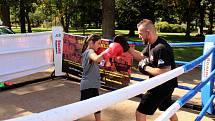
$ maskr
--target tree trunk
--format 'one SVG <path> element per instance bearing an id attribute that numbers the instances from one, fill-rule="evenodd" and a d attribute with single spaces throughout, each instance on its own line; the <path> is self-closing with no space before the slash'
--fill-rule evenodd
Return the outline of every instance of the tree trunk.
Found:
<path id="1" fill-rule="evenodd" d="M 31 26 L 30 18 L 29 17 L 29 13 L 26 13 L 26 17 L 28 28 L 28 32 L 31 33 L 32 33 Z"/>
<path id="2" fill-rule="evenodd" d="M 64 16 L 61 16 L 60 18 L 60 22 L 63 27 L 64 32 L 65 31 L 65 27 Z"/>
<path id="3" fill-rule="evenodd" d="M 208 30 L 208 34 L 213 34 L 213 19 L 214 15 L 213 17 L 214 13 L 214 8 L 215 6 L 212 2 L 212 6 L 210 6 L 209 13 L 209 21 L 210 25 Z"/>
<path id="4" fill-rule="evenodd" d="M 85 9 L 83 9 L 83 13 L 81 15 L 81 22 L 82 32 L 84 36 L 86 32 L 85 21 L 86 23 L 86 19 L 85 16 L 86 18 L 86 13 Z"/>
<path id="5" fill-rule="evenodd" d="M 1 15 L 0 16 L 2 18 L 2 22 L 4 22 L 1 24 L 7 26 L 11 29 L 10 15 L 10 9 L 6 1 L 3 1 L 3 5 L 2 3 L 0 6 L 1 13 L 0 11 Z"/>
<path id="6" fill-rule="evenodd" d="M 66 18 L 65 28 L 65 32 L 68 33 L 69 33 L 69 28 L 71 15 L 71 12 L 66 12 L 65 18 L 66 16 L 65 20 Z M 69 8 L 68 7 L 68 9 L 69 9 Z"/>
<path id="7" fill-rule="evenodd" d="M 99 22 L 97 21 L 95 21 L 95 28 L 99 28 Z"/>
<path id="8" fill-rule="evenodd" d="M 20 0 L 20 14 L 19 12 L 20 16 L 20 21 L 21 33 L 26 33 L 25 22 L 25 12 L 24 1 L 22 0 Z"/>
<path id="9" fill-rule="evenodd" d="M 127 35 L 131 36 L 135 36 L 135 30 L 132 28 L 129 29 L 129 34 Z"/>
<path id="10" fill-rule="evenodd" d="M 70 17 L 69 15 L 66 15 L 66 19 L 65 17 L 66 21 L 65 30 L 63 30 L 67 33 L 69 33 L 69 29 Z"/>
<path id="11" fill-rule="evenodd" d="M 203 35 L 204 34 L 203 31 L 204 24 L 205 10 L 206 6 L 204 5 L 200 5 L 200 33 L 197 34 Z"/>
<path id="12" fill-rule="evenodd" d="M 185 39 L 190 39 L 191 27 L 191 21 L 193 20 L 193 16 L 195 15 L 192 15 L 196 12 L 197 8 L 197 7 L 201 6 L 199 5 L 201 0 L 190 0 L 189 3 L 188 8 L 186 10 L 186 15 L 185 13 L 186 19 L 186 21 L 187 25 Z"/>
<path id="13" fill-rule="evenodd" d="M 115 17 L 115 0 L 102 0 L 102 11 L 103 15 L 102 24 L 102 28 L 103 38 L 110 39 L 115 35 L 114 27 Z"/>
<path id="14" fill-rule="evenodd" d="M 190 14 L 189 16 L 190 11 L 186 12 L 188 13 L 186 19 L 186 23 L 187 25 L 186 29 L 186 33 L 185 38 L 188 39 L 190 38 L 190 27 L 191 21 Z"/>

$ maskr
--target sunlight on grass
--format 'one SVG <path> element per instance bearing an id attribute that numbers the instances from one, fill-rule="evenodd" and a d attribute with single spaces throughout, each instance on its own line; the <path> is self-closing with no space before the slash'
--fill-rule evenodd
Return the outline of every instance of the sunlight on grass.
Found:
<path id="1" fill-rule="evenodd" d="M 191 61 L 197 58 L 203 54 L 203 47 L 174 47 L 173 50 L 174 50 L 175 60 L 186 61 Z"/>
<path id="2" fill-rule="evenodd" d="M 32 32 L 40 32 L 51 31 L 53 29 L 51 28 L 32 28 Z M 12 30 L 16 33 L 21 33 L 20 27 L 12 27 Z M 27 31 L 27 30 L 26 29 L 26 31 Z"/>

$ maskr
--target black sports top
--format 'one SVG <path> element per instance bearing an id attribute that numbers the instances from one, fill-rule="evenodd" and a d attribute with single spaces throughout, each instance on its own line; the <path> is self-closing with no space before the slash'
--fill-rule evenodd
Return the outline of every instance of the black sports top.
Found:
<path id="1" fill-rule="evenodd" d="M 171 47 L 166 41 L 166 40 L 163 39 L 158 37 L 158 39 L 152 44 L 150 44 L 146 45 L 146 46 L 142 52 L 143 52 L 144 56 L 147 56 L 149 59 L 152 66 L 157 68 L 161 68 L 165 66 L 171 66 L 171 70 L 175 68 L 175 63 L 173 51 Z M 172 79 L 167 82 L 163 84 L 162 85 L 168 84 L 168 88 L 169 86 L 176 87 L 178 85 L 177 80 L 177 78 L 174 78 Z M 154 76 L 149 76 L 152 77 Z"/>

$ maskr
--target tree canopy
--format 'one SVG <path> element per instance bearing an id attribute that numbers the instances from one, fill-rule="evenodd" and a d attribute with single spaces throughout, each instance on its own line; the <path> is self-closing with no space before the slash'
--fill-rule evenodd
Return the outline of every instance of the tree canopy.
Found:
<path id="1" fill-rule="evenodd" d="M 50 27 L 56 25 L 61 25 L 65 32 L 69 32 L 69 28 L 73 28 L 77 30 L 83 30 L 83 34 L 87 28 L 102 28 L 103 32 L 103 37 L 107 38 L 111 38 L 114 34 L 114 29 L 125 29 L 129 30 L 129 36 L 135 36 L 136 25 L 140 20 L 146 18 L 151 20 L 156 23 L 161 22 L 166 22 L 170 24 L 176 24 L 178 25 L 185 24 L 186 28 L 185 32 L 187 37 L 189 37 L 191 32 L 195 29 L 199 28 L 200 32 L 197 34 L 204 35 L 204 28 L 208 28 L 207 33 L 212 34 L 214 26 L 215 2 L 214 0 L 100 0 L 57 0 L 0 0 L 0 20 L 4 23 L 2 24 L 10 27 L 19 25 L 22 33 L 31 32 L 31 27 L 37 27 L 41 26 L 46 27 Z"/>

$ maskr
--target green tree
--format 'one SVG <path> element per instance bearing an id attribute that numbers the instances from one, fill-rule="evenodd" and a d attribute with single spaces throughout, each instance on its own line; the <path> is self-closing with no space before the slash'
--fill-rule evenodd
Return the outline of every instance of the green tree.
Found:
<path id="1" fill-rule="evenodd" d="M 52 20 L 51 15 L 53 14 L 47 14 L 47 9 L 43 9 L 47 7 L 44 7 L 44 4 L 41 5 L 39 5 L 37 6 L 35 11 L 30 13 L 29 14 L 30 18 L 32 22 L 32 26 L 35 27 L 37 27 L 41 25 L 44 21 L 51 22 Z"/>
<path id="2" fill-rule="evenodd" d="M 155 7 L 156 5 L 156 9 L 155 14 L 156 18 L 161 19 L 163 20 L 161 21 L 167 21 L 169 23 L 174 24 L 178 23 L 179 18 L 178 20 L 177 8 L 178 6 L 177 1 L 179 0 L 161 0 L 159 1 L 161 2 L 157 1 Z"/>
<path id="3" fill-rule="evenodd" d="M 197 15 L 198 14 L 196 14 L 199 1 L 197 0 L 177 0 L 177 13 L 179 17 L 180 22 L 182 22 L 186 23 L 187 27 L 186 28 L 186 33 L 185 37 L 186 39 L 190 39 L 191 27 L 191 22 L 196 19 Z"/>
<path id="4" fill-rule="evenodd" d="M 36 9 L 38 3 L 39 3 L 41 2 L 37 2 L 40 0 L 36 1 L 38 0 L 20 0 L 18 1 L 14 0 L 10 7 L 11 7 L 11 13 L 12 13 L 11 15 L 15 22 L 17 21 L 16 18 L 19 18 L 20 27 L 21 29 L 21 33 L 26 33 L 26 20 L 27 22 L 28 28 L 28 32 L 32 32 L 31 29 L 31 22 L 32 20 L 29 15 L 30 13 L 34 13 Z"/>
<path id="5" fill-rule="evenodd" d="M 134 36 L 135 35 L 134 31 L 135 32 L 137 22 L 140 20 L 141 13 L 142 12 L 138 10 L 137 2 L 138 2 L 140 1 L 130 0 L 116 0 L 116 17 L 117 25 L 118 29 L 127 29 L 129 30 L 129 34 L 130 36 Z M 138 7 L 141 8 L 141 7 L 142 6 Z"/>
<path id="6" fill-rule="evenodd" d="M 141 20 L 145 18 L 152 20 L 154 23 L 155 21 L 155 12 L 157 7 L 156 5 L 157 1 L 153 0 L 116 0 L 116 11 L 117 9 L 116 16 L 118 17 L 116 17 L 118 28 L 123 29 L 128 29 L 129 31 L 129 36 L 135 36 L 135 31 L 137 23 Z"/>
<path id="7" fill-rule="evenodd" d="M 10 29 L 11 27 L 10 12 L 10 7 L 14 1 L 12 0 L 1 0 L 0 3 L 0 18 L 2 19 L 3 25 L 8 26 Z"/>
<path id="8" fill-rule="evenodd" d="M 25 14 L 26 12 L 25 17 L 27 21 L 28 28 L 28 32 L 31 33 L 32 32 L 31 27 L 32 19 L 30 19 L 29 14 L 29 13 L 33 13 L 37 10 L 35 9 L 39 6 L 38 5 L 36 5 L 40 3 L 36 0 L 27 0 L 25 3 Z"/>

